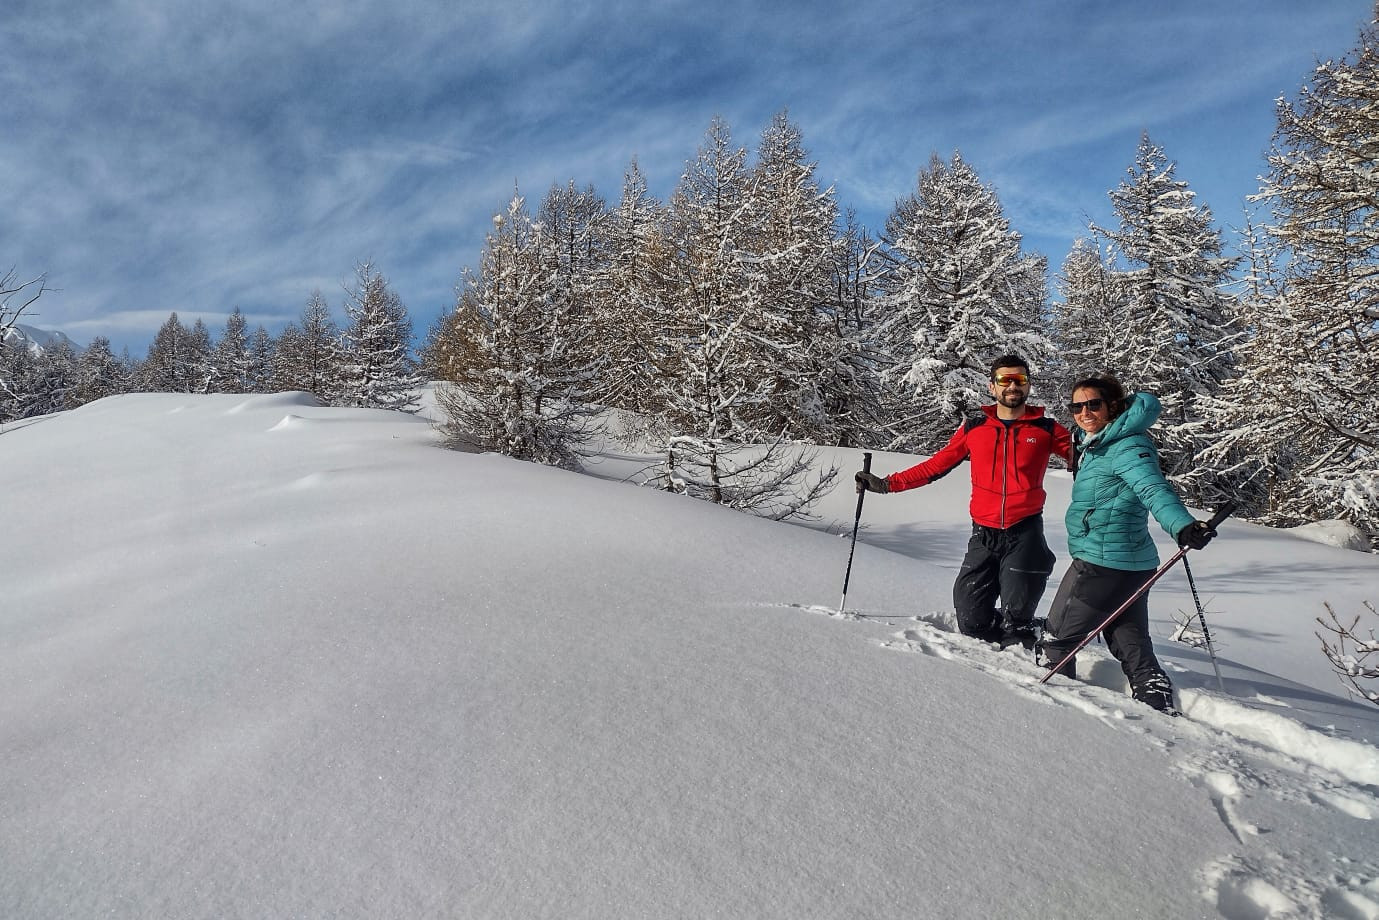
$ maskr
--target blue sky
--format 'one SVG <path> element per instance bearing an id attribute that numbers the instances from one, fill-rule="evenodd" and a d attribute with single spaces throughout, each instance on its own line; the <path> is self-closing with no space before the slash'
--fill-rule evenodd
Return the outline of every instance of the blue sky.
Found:
<path id="1" fill-rule="evenodd" d="M 51 287 L 26 322 L 65 332 L 83 346 L 99 334 L 141 358 L 154 332 L 174 309 L 188 323 L 201 316 L 217 336 L 234 306 L 275 333 L 319 289 L 338 311 L 355 263 L 372 258 L 408 306 L 419 335 L 452 304 L 463 267 L 476 265 L 490 219 L 518 187 L 534 205 L 554 183 L 591 184 L 611 202 L 634 155 L 658 197 L 668 197 L 715 115 L 725 117 L 738 143 L 752 149 L 774 113 L 788 108 L 825 183 L 875 232 L 933 154 L 961 154 L 997 192 L 1015 229 L 1056 267 L 1089 220 L 1110 220 L 1108 194 L 1130 167 L 1141 132 L 1148 131 L 1222 225 L 1236 226 L 1265 166 L 1277 97 L 1296 94 L 1317 61 L 1347 54 L 1374 13 L 1372 0 L 1169 0 L 1157 4 L 1071 0 L 1036 2 L 650 2 L 230 0 L 215 4 L 160 0 L 7 0 L 0 19 L 0 265 L 26 277 L 46 272 Z"/>

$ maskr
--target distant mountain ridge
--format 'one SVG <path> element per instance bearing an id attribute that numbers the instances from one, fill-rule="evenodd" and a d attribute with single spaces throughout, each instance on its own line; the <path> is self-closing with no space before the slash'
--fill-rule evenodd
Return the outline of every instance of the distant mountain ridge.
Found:
<path id="1" fill-rule="evenodd" d="M 3 340 L 6 345 L 27 347 L 31 353 L 40 354 L 65 342 L 75 353 L 81 349 L 62 331 L 46 330 L 23 324 L 15 324 L 3 330 Z"/>

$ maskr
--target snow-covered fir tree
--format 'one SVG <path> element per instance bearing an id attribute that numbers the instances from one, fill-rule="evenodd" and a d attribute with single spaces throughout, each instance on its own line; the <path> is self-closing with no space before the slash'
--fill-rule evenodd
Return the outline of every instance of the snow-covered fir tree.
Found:
<path id="1" fill-rule="evenodd" d="M 1041 329 L 1046 290 L 1044 256 L 1023 252 L 1021 235 L 1012 229 L 994 190 L 983 184 L 974 169 L 958 153 L 946 164 L 936 155 L 918 177 L 916 191 L 898 202 L 886 221 L 882 266 L 874 284 L 877 324 L 870 337 L 881 363 L 883 421 L 893 449 L 929 452 L 944 443 L 964 418 L 990 402 L 988 384 L 990 361 L 1006 353 L 1018 353 L 1038 369 L 1050 355 L 1053 346 Z"/>
<path id="2" fill-rule="evenodd" d="M 129 384 L 129 369 L 113 352 L 108 338 L 97 336 L 78 358 L 76 380 L 71 397 L 72 405 L 82 405 L 109 396 L 125 392 Z"/>
<path id="3" fill-rule="evenodd" d="M 213 361 L 214 345 L 209 329 L 199 316 L 183 338 L 183 352 L 192 393 L 204 393 L 213 392 L 213 383 L 215 376 Z"/>
<path id="4" fill-rule="evenodd" d="M 303 332 L 295 321 L 289 321 L 283 327 L 274 343 L 273 357 L 270 369 L 270 388 L 275 392 L 300 390 L 309 392 L 300 383 L 302 375 L 295 365 L 294 357 L 299 353 L 302 347 Z"/>
<path id="5" fill-rule="evenodd" d="M 647 181 L 634 158 L 625 173 L 620 201 L 607 214 L 602 222 L 604 259 L 589 279 L 594 309 L 595 340 L 601 343 L 605 362 L 591 398 L 603 404 L 653 416 L 660 408 L 652 398 L 658 359 L 655 332 L 663 309 L 663 272 L 668 249 L 665 227 L 665 207 L 648 192 Z"/>
<path id="6" fill-rule="evenodd" d="M 1093 373 L 1109 372 L 1114 368 L 1127 311 L 1125 290 L 1119 285 L 1109 255 L 1102 252 L 1097 240 L 1078 239 L 1063 263 L 1057 282 L 1059 296 L 1052 304 L 1051 329 L 1057 350 L 1046 371 L 1041 375 L 1040 388 L 1043 392 L 1057 394 L 1059 401 L 1070 392 L 1073 383 Z"/>
<path id="7" fill-rule="evenodd" d="M 831 303 L 827 313 L 834 325 L 841 350 L 836 388 L 828 394 L 825 410 L 834 423 L 837 446 L 849 447 L 883 447 L 890 439 L 880 434 L 880 387 L 876 357 L 868 347 L 869 331 L 874 324 L 874 302 L 870 295 L 871 261 L 878 246 L 851 208 L 845 212 L 831 273 Z"/>
<path id="8" fill-rule="evenodd" d="M 711 124 L 696 159 L 689 164 L 668 204 L 667 226 L 672 247 L 662 268 L 667 310 L 658 323 L 656 352 L 663 360 L 652 383 L 668 429 L 678 434 L 691 433 L 706 440 L 743 439 L 747 433 L 739 419 L 767 401 L 765 375 L 750 328 L 754 306 L 750 277 L 755 267 L 755 253 L 749 248 L 756 235 L 748 200 L 747 150 L 733 146 L 728 125 L 717 117 Z"/>
<path id="9" fill-rule="evenodd" d="M 836 262 L 838 210 L 832 188 L 822 189 L 815 177 L 815 165 L 808 160 L 799 128 L 781 111 L 763 132 L 755 164 L 748 178 L 746 205 L 754 236 L 740 241 L 754 256 L 754 270 L 744 276 L 751 309 L 746 328 L 757 353 L 753 362 L 765 372 L 766 398 L 760 404 L 747 406 L 738 421 L 755 440 L 785 438 L 829 445 L 837 441 L 837 420 L 828 414 L 828 405 L 840 403 L 839 391 L 846 383 L 847 359 L 839 326 L 834 322 L 833 271 Z"/>
<path id="10" fill-rule="evenodd" d="M 45 415 L 77 406 L 75 392 L 79 377 L 77 357 L 68 341 L 62 340 L 44 347 L 32 345 L 23 339 L 0 339 L 0 422 Z"/>
<path id="11" fill-rule="evenodd" d="M 40 356 L 28 347 L 26 343 L 0 338 L 0 424 L 41 414 L 37 406 L 43 373 L 40 367 Z"/>
<path id="12" fill-rule="evenodd" d="M 31 415 L 42 415 L 61 411 L 75 407 L 75 391 L 79 381 L 77 356 L 68 342 L 64 340 L 43 349 L 37 360 L 37 376 L 33 383 L 33 397 L 28 408 Z"/>
<path id="13" fill-rule="evenodd" d="M 417 412 L 419 391 L 422 381 L 411 355 L 412 325 L 406 309 L 383 275 L 368 261 L 357 264 L 354 284 L 346 290 L 345 312 L 349 322 L 341 337 L 338 385 L 333 401 L 336 405 Z"/>
<path id="14" fill-rule="evenodd" d="M 542 201 L 535 217 L 541 232 L 532 239 L 539 246 L 540 273 L 549 283 L 545 321 L 551 349 L 546 359 L 566 376 L 567 399 L 574 403 L 588 404 L 598 379 L 604 377 L 608 369 L 607 344 L 597 327 L 595 276 L 607 262 L 604 222 L 608 207 L 591 185 L 581 189 L 572 181 L 564 186 L 553 186 Z"/>
<path id="15" fill-rule="evenodd" d="M 1278 125 L 1269 159 L 1269 172 L 1257 198 L 1267 203 L 1273 215 L 1266 231 L 1281 247 L 1278 292 L 1252 313 L 1264 345 L 1243 355 L 1238 379 L 1258 384 L 1239 396 L 1259 403 L 1271 421 L 1265 430 L 1271 450 L 1269 475 L 1279 479 L 1271 514 L 1278 522 L 1342 517 L 1365 529 L 1379 547 L 1379 421 L 1355 392 L 1363 387 L 1379 349 L 1379 175 L 1374 165 L 1379 159 L 1379 22 L 1362 29 L 1357 46 L 1341 59 L 1321 62 L 1296 98 L 1278 100 Z"/>
<path id="16" fill-rule="evenodd" d="M 542 225 L 532 219 L 520 194 L 515 194 L 504 213 L 496 215 L 476 272 L 466 271 L 454 314 L 439 341 L 439 352 L 447 357 L 444 378 L 448 385 L 437 389 L 437 402 L 450 418 L 443 430 L 452 446 L 474 445 L 520 459 L 574 468 L 576 452 L 595 410 L 586 397 L 592 381 L 586 362 L 588 353 L 562 305 L 557 265 L 549 258 L 555 244 L 545 239 Z"/>
<path id="17" fill-rule="evenodd" d="M 149 392 L 196 392 L 201 382 L 195 379 L 198 360 L 202 357 L 192 343 L 188 332 L 174 311 L 159 329 L 150 345 L 147 355 L 140 368 L 138 383 L 139 389 Z"/>
<path id="18" fill-rule="evenodd" d="M 1279 242 L 1248 215 L 1240 234 L 1244 271 L 1238 295 L 1232 300 L 1233 324 L 1240 337 L 1233 348 L 1234 372 L 1217 393 L 1198 397 L 1203 448 L 1199 460 L 1238 505 L 1235 515 L 1290 527 L 1303 522 L 1290 499 L 1290 484 L 1309 442 L 1304 389 L 1285 382 L 1294 371 L 1279 364 L 1280 357 L 1287 354 L 1292 333 L 1291 306 L 1285 296 L 1281 265 L 1286 256 Z"/>
<path id="19" fill-rule="evenodd" d="M 208 392 L 237 394 L 253 392 L 250 371 L 251 364 L 250 345 L 246 319 L 237 305 L 227 318 L 224 330 L 211 352 Z"/>
<path id="20" fill-rule="evenodd" d="M 1118 226 L 1091 229 L 1109 242 L 1117 265 L 1114 278 L 1122 334 L 1110 342 L 1104 368 L 1132 389 L 1148 390 L 1160 398 L 1164 411 L 1155 430 L 1166 474 L 1198 504 L 1212 504 L 1226 497 L 1212 480 L 1211 471 L 1195 461 L 1205 444 L 1197 424 L 1201 417 L 1197 399 L 1214 394 L 1231 372 L 1234 335 L 1227 286 L 1236 260 L 1223 255 L 1223 242 L 1209 207 L 1196 202 L 1195 193 L 1176 174 L 1176 165 L 1145 133 L 1126 177 L 1110 195 Z"/>
<path id="21" fill-rule="evenodd" d="M 31 360 L 27 348 L 13 346 L 4 334 L 5 328 L 0 326 L 0 424 L 23 417 L 22 413 L 28 386 L 28 377 L 31 372 L 28 365 Z"/>
<path id="22" fill-rule="evenodd" d="M 660 446 L 665 458 L 664 487 L 769 517 L 782 518 L 806 509 L 833 477 L 830 472 L 821 482 L 807 480 L 808 458 L 783 444 L 784 432 L 762 449 L 742 447 L 764 434 L 755 424 L 771 399 L 777 354 L 763 339 L 764 307 L 757 281 L 761 272 L 758 245 L 763 235 L 764 213 L 753 206 L 746 150 L 733 145 L 727 123 L 715 118 L 695 161 L 690 163 L 670 202 L 668 224 L 674 246 L 665 263 L 665 303 L 672 308 L 664 314 L 655 351 L 662 359 L 653 385 L 665 428 Z"/>
<path id="23" fill-rule="evenodd" d="M 249 392 L 264 393 L 273 392 L 274 364 L 276 342 L 263 325 L 259 325 L 249 338 L 249 359 L 248 374 Z"/>
<path id="24" fill-rule="evenodd" d="M 272 388 L 277 391 L 301 391 L 313 394 L 328 403 L 338 388 L 336 380 L 340 345 L 340 333 L 331 315 L 329 307 L 320 290 L 315 290 L 311 295 L 297 323 L 288 323 L 278 337 L 272 360 Z"/>

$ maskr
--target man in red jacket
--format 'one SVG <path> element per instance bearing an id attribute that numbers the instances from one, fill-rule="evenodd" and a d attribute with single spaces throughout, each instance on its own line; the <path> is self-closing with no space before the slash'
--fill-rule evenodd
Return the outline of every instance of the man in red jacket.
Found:
<path id="1" fill-rule="evenodd" d="M 1045 414 L 1042 407 L 1027 404 L 1031 380 L 1027 361 L 1016 355 L 1005 355 L 993 362 L 989 387 L 996 404 L 965 420 L 943 448 L 926 461 L 884 478 L 863 471 L 856 474 L 857 489 L 883 493 L 896 492 L 923 486 L 945 475 L 966 459 L 971 461 L 972 496 L 969 509 L 974 523 L 971 539 L 954 587 L 954 604 L 960 632 L 1006 646 L 1018 643 L 1032 649 L 1034 641 L 1033 616 L 1044 591 L 1055 559 L 1044 538 L 1042 513 L 1046 497 L 1043 481 L 1051 455 L 1070 461 L 1071 439 L 1068 430 Z"/>

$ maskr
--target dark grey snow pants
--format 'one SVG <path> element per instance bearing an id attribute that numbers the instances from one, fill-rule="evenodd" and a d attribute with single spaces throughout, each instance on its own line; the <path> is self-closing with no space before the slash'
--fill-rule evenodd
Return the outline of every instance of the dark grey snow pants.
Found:
<path id="1" fill-rule="evenodd" d="M 1003 530 L 973 523 L 973 532 L 954 587 L 954 603 L 958 627 L 962 634 L 994 641 L 1011 628 L 1029 628 L 1056 559 L 1045 541 L 1042 514 L 1035 514 Z M 998 597 L 1001 602 L 1001 611 L 996 610 Z"/>
<path id="2" fill-rule="evenodd" d="M 1122 571 L 1074 559 L 1064 576 L 1051 604 L 1043 646 L 1045 655 L 1051 666 L 1057 663 L 1108 616 L 1118 608 L 1153 575 L 1155 571 Z M 1103 634 L 1109 650 L 1121 665 L 1135 699 L 1161 710 L 1171 704 L 1171 683 L 1154 654 L 1148 620 L 1148 595 L 1147 591 L 1104 630 Z M 1074 677 L 1074 659 L 1060 672 Z"/>

